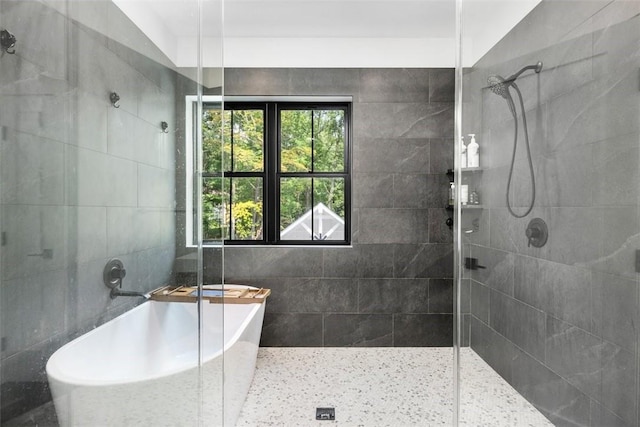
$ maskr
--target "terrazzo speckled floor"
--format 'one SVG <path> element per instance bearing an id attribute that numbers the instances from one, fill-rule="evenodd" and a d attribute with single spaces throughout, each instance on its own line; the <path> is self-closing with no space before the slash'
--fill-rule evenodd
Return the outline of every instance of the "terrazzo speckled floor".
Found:
<path id="1" fill-rule="evenodd" d="M 452 424 L 452 348 L 260 348 L 255 376 L 237 426 L 376 426 L 448 426 Z M 461 351 L 461 426 L 489 426 L 493 427 L 548 426 L 553 425 L 510 386 L 469 348 Z M 336 407 L 336 421 L 315 421 L 315 407 Z"/>

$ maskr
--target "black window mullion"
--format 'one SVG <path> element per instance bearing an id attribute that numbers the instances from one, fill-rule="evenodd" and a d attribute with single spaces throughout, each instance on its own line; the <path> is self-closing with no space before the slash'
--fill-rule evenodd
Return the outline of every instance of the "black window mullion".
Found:
<path id="1" fill-rule="evenodd" d="M 352 203 L 352 171 L 353 163 L 352 165 L 353 143 L 352 120 L 352 104 L 347 104 L 345 116 L 345 139 L 346 143 L 345 152 L 346 157 L 345 166 L 345 171 L 347 175 L 345 183 L 345 208 L 348 210 L 349 214 L 346 219 L 347 231 L 349 234 L 349 242 L 351 241 L 352 219 L 351 215 Z"/>
<path id="2" fill-rule="evenodd" d="M 231 146 L 230 151 L 230 166 L 228 170 L 230 171 L 234 171 L 235 170 L 234 163 L 234 110 L 230 110 L 230 142 Z"/>
<path id="3" fill-rule="evenodd" d="M 263 160 L 262 187 L 263 204 L 262 208 L 263 228 L 263 243 L 270 241 L 270 234 L 269 225 L 271 220 L 269 212 L 271 211 L 272 201 L 270 198 L 270 191 L 272 184 L 268 182 L 269 179 L 272 174 L 269 169 L 270 167 L 270 158 L 272 150 L 269 146 L 269 142 L 271 139 L 269 133 L 272 127 L 270 123 L 270 116 L 271 116 L 268 105 L 264 104 L 261 107 L 263 111 Z"/>
<path id="4" fill-rule="evenodd" d="M 310 235 L 312 241 L 314 240 L 315 228 L 314 216 L 315 214 L 314 210 L 315 204 L 315 194 L 314 179 L 312 176 L 311 181 L 311 237 Z"/>
<path id="5" fill-rule="evenodd" d="M 234 232 L 233 209 L 233 177 L 228 174 L 224 174 L 230 178 L 228 178 L 229 186 L 229 219 L 228 236 L 228 240 L 233 240 Z M 227 170 L 233 173 L 234 169 L 234 110 L 230 110 L 230 145 L 231 143 L 230 152 L 230 164 Z M 224 184 L 227 180 L 223 180 L 223 190 L 224 188 Z M 224 147 L 223 149 L 223 160 L 224 158 Z M 224 138 L 223 141 L 224 144 Z"/>
<path id="6" fill-rule="evenodd" d="M 312 173 L 306 172 L 280 172 L 279 175 L 284 178 L 301 178 L 305 177 L 326 178 L 345 178 L 349 173 L 337 172 L 316 172 Z"/>
<path id="7" fill-rule="evenodd" d="M 311 116 L 311 168 L 310 172 L 314 172 L 315 170 L 315 161 L 314 157 L 315 141 L 315 110 L 310 110 Z"/>
<path id="8" fill-rule="evenodd" d="M 265 177 L 265 173 L 261 172 L 225 172 L 224 176 L 228 177 L 241 178 L 263 178 Z"/>
<path id="9" fill-rule="evenodd" d="M 190 177 L 192 187 L 192 210 L 191 215 L 193 220 L 192 233 L 193 242 L 197 242 L 199 228 L 203 229 L 204 223 L 203 218 L 198 218 L 198 209 L 195 207 L 199 204 L 193 204 L 193 201 L 198 200 L 201 207 L 204 205 L 203 188 L 202 176 L 204 171 L 200 170 L 200 177 L 197 179 L 197 173 L 192 173 Z M 198 150 L 194 148 L 197 146 L 196 140 L 199 132 L 201 137 L 203 116 L 205 110 L 204 105 L 201 111 L 198 108 L 198 103 L 193 102 L 192 128 L 197 131 L 193 133 L 192 142 L 192 148 L 191 159 L 193 170 L 192 172 L 197 171 L 198 167 Z M 204 158 L 204 151 L 201 146 L 200 153 Z M 199 227 L 194 226 L 199 223 L 197 222 L 200 221 Z M 199 190 L 201 194 L 197 194 Z"/>
<path id="10" fill-rule="evenodd" d="M 265 130 L 266 136 L 265 141 L 266 153 L 265 157 L 267 162 L 266 167 L 266 180 L 265 185 L 267 193 L 265 212 L 264 212 L 266 236 L 266 243 L 274 243 L 279 237 L 279 227 L 280 205 L 279 201 L 280 193 L 280 127 L 279 112 L 275 104 L 268 104 L 266 110 Z"/>
<path id="11" fill-rule="evenodd" d="M 315 141 L 315 110 L 312 109 L 311 111 L 311 170 L 309 171 L 312 175 L 315 170 L 315 161 L 314 157 Z M 314 241 L 315 227 L 314 217 L 315 213 L 314 211 L 315 203 L 315 196 L 314 179 L 312 176 L 311 179 L 311 238 L 310 240 Z"/>
<path id="12" fill-rule="evenodd" d="M 228 180 L 229 184 L 229 222 L 228 239 L 232 241 L 233 231 L 233 178 L 231 177 L 230 176 Z M 224 185 L 226 180 L 225 178 L 222 185 L 224 190 Z"/>

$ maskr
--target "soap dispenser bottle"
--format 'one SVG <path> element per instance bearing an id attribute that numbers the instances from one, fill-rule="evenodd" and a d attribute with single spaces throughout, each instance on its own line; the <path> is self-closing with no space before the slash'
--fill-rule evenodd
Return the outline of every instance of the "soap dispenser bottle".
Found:
<path id="1" fill-rule="evenodd" d="M 455 185 L 452 181 L 450 184 L 448 200 L 448 205 L 450 206 L 454 206 L 455 204 Z"/>
<path id="2" fill-rule="evenodd" d="M 464 137 L 461 137 L 461 168 L 467 168 L 468 161 L 467 154 L 467 147 L 464 142 Z"/>
<path id="3" fill-rule="evenodd" d="M 471 168 L 475 168 L 479 167 L 479 145 L 475 139 L 475 134 L 468 134 L 471 138 L 471 142 L 467 145 L 467 167 Z"/>

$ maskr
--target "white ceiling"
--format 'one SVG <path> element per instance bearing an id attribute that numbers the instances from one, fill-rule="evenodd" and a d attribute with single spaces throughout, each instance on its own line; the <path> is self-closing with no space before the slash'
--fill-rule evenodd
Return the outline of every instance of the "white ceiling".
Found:
<path id="1" fill-rule="evenodd" d="M 203 65 L 209 67 L 297 67 L 453 67 L 455 63 L 455 0 L 224 0 L 202 0 L 202 29 Z M 179 67 L 194 67 L 197 63 L 198 0 L 113 0 L 148 37 Z M 472 65 L 541 0 L 463 0 L 465 65 Z"/>
<path id="2" fill-rule="evenodd" d="M 225 5 L 225 36 L 233 37 L 342 38 L 448 38 L 454 36 L 453 21 L 455 14 L 455 2 L 448 0 L 423 0 L 361 1 L 345 0 L 341 1 L 323 0 L 308 1 L 302 0 L 287 1 L 277 0 L 230 0 Z"/>

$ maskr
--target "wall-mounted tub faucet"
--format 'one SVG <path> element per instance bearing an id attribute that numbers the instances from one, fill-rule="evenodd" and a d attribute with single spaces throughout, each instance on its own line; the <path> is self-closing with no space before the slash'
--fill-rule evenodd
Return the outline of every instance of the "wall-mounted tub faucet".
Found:
<path id="1" fill-rule="evenodd" d="M 119 296 L 135 297 L 139 297 L 147 299 L 151 298 L 150 297 L 150 295 L 139 292 L 133 291 L 125 291 L 121 290 L 118 288 L 113 288 L 110 293 L 111 298 L 114 299 Z"/>
<path id="2" fill-rule="evenodd" d="M 123 296 L 142 297 L 149 300 L 149 295 L 133 291 L 125 291 L 121 290 L 123 280 L 126 275 L 126 270 L 121 260 L 117 259 L 112 259 L 106 265 L 103 272 L 103 279 L 106 286 L 111 289 L 110 296 L 113 299 L 119 296 Z"/>

